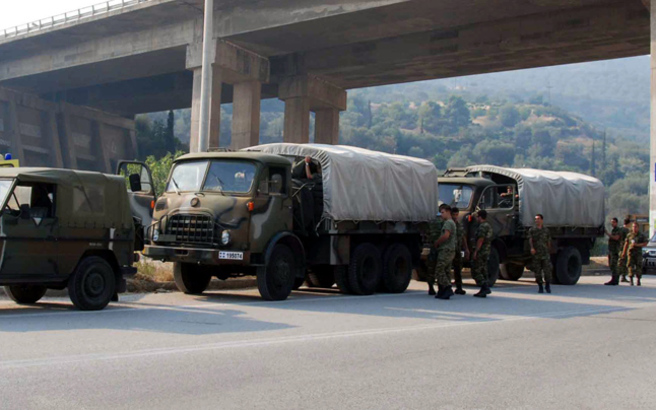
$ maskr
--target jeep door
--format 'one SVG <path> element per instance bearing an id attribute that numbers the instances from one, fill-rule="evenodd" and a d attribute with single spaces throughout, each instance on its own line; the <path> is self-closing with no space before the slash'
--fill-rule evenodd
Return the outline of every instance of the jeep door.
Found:
<path id="1" fill-rule="evenodd" d="M 1 229 L 2 249 L 0 255 L 0 275 L 4 277 L 49 277 L 59 274 L 58 265 L 58 238 L 60 229 L 56 214 L 56 186 L 52 184 L 31 183 L 27 184 L 16 182 L 11 193 L 7 199 L 1 218 L 2 225 Z"/>

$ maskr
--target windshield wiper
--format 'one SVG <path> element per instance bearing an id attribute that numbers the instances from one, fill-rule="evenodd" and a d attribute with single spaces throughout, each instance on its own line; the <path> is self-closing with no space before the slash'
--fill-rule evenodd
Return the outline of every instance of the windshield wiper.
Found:
<path id="1" fill-rule="evenodd" d="M 216 175 L 214 175 L 215 178 L 219 184 L 218 188 L 218 192 L 225 196 L 225 194 L 223 190 L 223 186 L 224 184 L 222 180 Z"/>
<path id="2" fill-rule="evenodd" d="M 178 195 L 181 195 L 181 193 L 178 185 L 174 178 L 172 176 L 171 181 L 174 185 L 175 190 Z"/>

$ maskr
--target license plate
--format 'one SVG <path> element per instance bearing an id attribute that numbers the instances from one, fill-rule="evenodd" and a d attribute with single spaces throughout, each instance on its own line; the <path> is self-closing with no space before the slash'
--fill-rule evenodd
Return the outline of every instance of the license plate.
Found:
<path id="1" fill-rule="evenodd" d="M 220 251 L 219 254 L 219 259 L 232 260 L 243 260 L 243 252 L 234 252 Z"/>

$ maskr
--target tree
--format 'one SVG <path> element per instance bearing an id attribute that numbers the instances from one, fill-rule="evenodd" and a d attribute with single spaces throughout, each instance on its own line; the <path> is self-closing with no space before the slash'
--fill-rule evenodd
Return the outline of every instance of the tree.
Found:
<path id="1" fill-rule="evenodd" d="M 519 111 L 514 104 L 508 104 L 503 105 L 500 110 L 499 118 L 502 125 L 509 128 L 513 127 L 521 121 L 521 116 Z"/>
<path id="2" fill-rule="evenodd" d="M 458 133 L 462 129 L 468 127 L 471 123 L 471 116 L 470 111 L 464 99 L 458 96 L 451 95 L 449 98 L 444 111 L 444 116 L 446 124 L 445 130 L 448 135 L 453 135 Z"/>
<path id="3" fill-rule="evenodd" d="M 418 115 L 420 123 L 420 127 L 422 134 L 424 130 L 425 130 L 433 134 L 439 134 L 442 128 L 442 111 L 440 105 L 432 101 L 428 101 L 420 106 Z"/>

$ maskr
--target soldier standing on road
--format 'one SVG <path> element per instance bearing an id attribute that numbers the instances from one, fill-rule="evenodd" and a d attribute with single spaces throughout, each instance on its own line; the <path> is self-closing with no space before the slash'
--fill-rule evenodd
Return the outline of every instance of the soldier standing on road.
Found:
<path id="1" fill-rule="evenodd" d="M 427 259 L 426 268 L 426 279 L 428 286 L 428 294 L 433 296 L 436 294 L 434 289 L 435 277 L 435 269 L 437 261 L 437 248 L 435 247 L 435 243 L 440 237 L 444 220 L 439 215 L 438 218 L 431 221 L 429 225 L 428 243 L 430 248 L 430 252 Z"/>
<path id="2" fill-rule="evenodd" d="M 625 246 L 626 238 L 631 230 L 631 220 L 628 218 L 624 218 L 624 226 L 620 229 L 620 233 L 621 237 L 619 242 L 620 256 L 618 263 L 618 273 L 621 277 L 621 282 L 628 283 L 627 276 L 628 272 L 627 263 L 627 255 L 623 251 Z"/>
<path id="3" fill-rule="evenodd" d="M 627 235 L 623 251 L 623 256 L 628 255 L 628 261 L 627 265 L 629 270 L 630 285 L 634 286 L 634 276 L 637 276 L 637 286 L 641 286 L 642 266 L 642 248 L 648 244 L 648 241 L 644 233 L 640 232 L 640 228 L 638 222 L 633 223 L 632 231 Z"/>
<path id="4" fill-rule="evenodd" d="M 440 206 L 440 210 L 443 223 L 440 237 L 435 241 L 434 246 L 437 250 L 437 259 L 435 269 L 435 275 L 438 286 L 438 291 L 435 297 L 439 299 L 448 300 L 454 293 L 451 286 L 451 282 L 450 273 L 456 248 L 456 226 L 451 217 L 451 210 L 450 206 L 444 204 Z"/>
<path id="5" fill-rule="evenodd" d="M 468 247 L 464 229 L 462 224 L 459 220 L 459 209 L 455 207 L 451 207 L 451 215 L 453 220 L 456 225 L 456 246 L 453 263 L 454 278 L 456 286 L 455 294 L 461 295 L 465 295 L 466 291 L 462 287 L 462 275 L 463 261 L 469 259 L 469 247 Z M 464 259 L 462 253 L 464 250 Z"/>
<path id="6" fill-rule="evenodd" d="M 534 273 L 536 281 L 539 287 L 538 293 L 544 293 L 545 287 L 548 294 L 551 293 L 550 283 L 552 282 L 552 268 L 550 254 L 552 250 L 551 237 L 548 229 L 543 226 L 544 220 L 543 215 L 537 214 L 535 217 L 535 226 L 530 229 L 528 234 L 532 257 L 531 269 Z M 545 285 L 543 288 L 543 280 Z"/>
<path id="7" fill-rule="evenodd" d="M 479 292 L 473 295 L 476 297 L 484 298 L 491 293 L 488 282 L 489 280 L 487 270 L 488 262 L 491 249 L 491 245 L 493 234 L 492 226 L 486 221 L 487 213 L 484 209 L 477 212 L 477 220 L 479 224 L 476 233 L 476 243 L 472 263 L 472 277 L 481 288 Z"/>
<path id="8" fill-rule="evenodd" d="M 611 223 L 612 228 L 611 232 L 605 231 L 605 234 L 609 237 L 608 244 L 609 255 L 608 253 L 609 268 L 610 267 L 612 276 L 610 281 L 604 284 L 613 286 L 619 284 L 619 266 L 620 244 L 620 239 L 622 238 L 621 229 L 618 225 L 618 218 L 612 218 Z"/>

